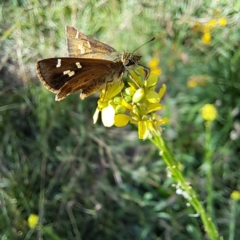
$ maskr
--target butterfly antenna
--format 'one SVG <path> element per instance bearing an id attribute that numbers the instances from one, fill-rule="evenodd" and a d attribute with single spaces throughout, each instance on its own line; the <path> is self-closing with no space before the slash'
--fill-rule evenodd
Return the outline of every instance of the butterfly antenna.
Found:
<path id="1" fill-rule="evenodd" d="M 136 49 L 131 53 L 134 53 L 135 52 L 140 48 L 146 44 L 155 40 L 155 37 L 153 37 L 153 38 L 141 45 Z"/>

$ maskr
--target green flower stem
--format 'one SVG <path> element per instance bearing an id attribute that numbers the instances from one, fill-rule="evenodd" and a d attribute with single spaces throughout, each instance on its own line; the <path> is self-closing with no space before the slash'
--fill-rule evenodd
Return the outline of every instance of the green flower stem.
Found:
<path id="1" fill-rule="evenodd" d="M 210 146 L 211 138 L 211 122 L 209 121 L 208 120 L 205 124 L 206 131 L 205 144 L 205 156 L 204 169 L 206 176 L 207 195 L 207 210 L 211 218 L 213 218 L 213 195 L 212 176 L 212 158 L 213 152 L 211 149 L 211 144 Z"/>
<path id="2" fill-rule="evenodd" d="M 212 220 L 207 214 L 204 208 L 198 198 L 196 193 L 195 192 L 192 188 L 190 184 L 186 181 L 181 172 L 178 168 L 178 162 L 175 160 L 173 155 L 161 136 L 155 136 L 151 141 L 155 144 L 160 151 L 160 153 L 168 167 L 170 172 L 171 172 L 173 178 L 176 182 L 179 187 L 184 193 L 183 195 L 185 198 L 191 205 L 200 216 L 202 220 L 204 226 L 209 239 L 214 240 L 222 240 L 223 238 L 219 236 L 218 232 Z"/>
<path id="3" fill-rule="evenodd" d="M 232 199 L 234 200 L 232 200 L 231 209 L 231 213 L 230 217 L 231 215 L 230 222 L 229 236 L 229 240 L 234 240 L 235 236 L 235 231 L 234 233 L 236 225 L 237 208 L 237 200 Z"/>

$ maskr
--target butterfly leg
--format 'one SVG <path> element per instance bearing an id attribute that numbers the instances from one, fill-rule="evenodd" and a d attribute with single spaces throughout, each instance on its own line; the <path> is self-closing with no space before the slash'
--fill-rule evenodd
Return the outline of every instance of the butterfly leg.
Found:
<path id="1" fill-rule="evenodd" d="M 128 70 L 128 74 L 131 80 L 136 84 L 138 88 L 141 88 L 139 84 L 136 82 Z"/>
<path id="2" fill-rule="evenodd" d="M 149 77 L 150 71 L 151 70 L 147 67 L 140 64 L 137 64 L 142 67 L 145 74 L 144 80 L 145 80 Z"/>

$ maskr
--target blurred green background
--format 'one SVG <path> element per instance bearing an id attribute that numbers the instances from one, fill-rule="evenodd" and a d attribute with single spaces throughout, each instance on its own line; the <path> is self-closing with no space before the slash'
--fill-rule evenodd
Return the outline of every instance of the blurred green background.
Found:
<path id="1" fill-rule="evenodd" d="M 240 239 L 240 208 L 237 202 L 238 198 L 231 195 L 234 190 L 240 191 L 240 89 L 240 54 L 239 1 L 174 1 L 107 0 L 97 1 L 92 0 L 44 1 L 11 0 L 0 3 L 0 162 L 0 236 L 2 240 L 23 239 L 78 239 L 127 239 L 168 240 L 207 239 L 201 222 L 192 208 L 187 206 L 184 198 L 176 193 L 176 188 L 156 148 L 148 141 L 138 141 L 136 128 L 130 126 L 123 128 L 104 128 L 100 121 L 95 126 L 92 122 L 92 116 L 96 107 L 97 96 L 92 96 L 83 101 L 79 100 L 79 93 L 73 94 L 60 102 L 54 102 L 54 94 L 46 90 L 36 77 L 35 62 L 43 58 L 67 56 L 65 40 L 65 25 L 73 26 L 86 34 L 112 46 L 120 52 L 125 50 L 132 51 L 155 35 L 156 40 L 138 50 L 142 56 L 142 64 L 151 65 L 152 60 L 159 61 L 157 69 L 160 74 L 160 83 L 166 83 L 168 89 L 164 99 L 166 108 L 162 115 L 168 117 L 171 122 L 162 129 L 164 138 L 174 153 L 184 174 L 195 189 L 204 205 L 208 196 L 204 161 L 207 147 L 212 153 L 212 166 L 211 173 L 213 180 L 213 219 L 224 239 Z M 218 118 L 212 123 L 210 144 L 206 146 L 204 121 L 198 111 L 207 103 L 213 104 L 217 108 Z M 40 220 L 39 228 L 29 227 L 28 218 L 36 214 Z"/>

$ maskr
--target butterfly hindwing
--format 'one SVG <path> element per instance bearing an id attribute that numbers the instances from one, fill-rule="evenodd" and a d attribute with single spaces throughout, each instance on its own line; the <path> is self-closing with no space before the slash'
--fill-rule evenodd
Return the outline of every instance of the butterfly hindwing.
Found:
<path id="1" fill-rule="evenodd" d="M 64 98 L 68 95 L 81 89 L 82 89 L 82 99 L 94 92 L 99 90 L 104 87 L 107 81 L 111 82 L 114 78 L 118 78 L 123 70 L 121 62 L 115 63 L 111 61 L 96 59 L 72 58 L 51 58 L 42 60 L 37 63 L 37 72 L 38 76 L 43 83 L 46 88 L 55 93 L 57 93 L 56 100 L 60 100 Z"/>

